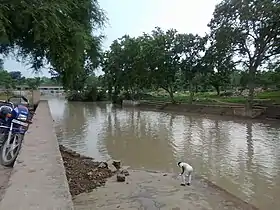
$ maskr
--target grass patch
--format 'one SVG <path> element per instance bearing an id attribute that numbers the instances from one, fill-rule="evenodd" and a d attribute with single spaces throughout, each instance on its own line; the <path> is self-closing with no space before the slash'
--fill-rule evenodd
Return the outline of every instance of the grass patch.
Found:
<path id="1" fill-rule="evenodd" d="M 0 100 L 7 100 L 10 96 L 9 94 L 8 96 L 5 94 L 0 94 Z"/>
<path id="2" fill-rule="evenodd" d="M 169 96 L 167 95 L 154 95 L 152 96 L 143 98 L 145 99 L 143 100 L 155 101 L 170 102 L 171 100 Z M 180 103 L 187 102 L 188 102 L 189 98 L 189 96 L 181 95 L 175 95 L 174 98 L 176 102 L 182 102 Z"/>
<path id="3" fill-rule="evenodd" d="M 230 97 L 222 96 L 217 96 L 215 92 L 199 92 L 201 93 L 196 93 L 194 96 L 194 103 L 211 104 L 227 104 L 225 103 L 245 104 L 247 100 L 247 97 L 241 96 L 234 96 Z M 280 91 L 265 91 L 267 92 L 262 92 L 257 94 L 254 100 L 255 104 L 271 104 L 273 103 L 280 104 Z M 169 102 L 171 101 L 169 95 L 162 91 L 160 92 L 151 92 L 149 96 L 142 99 L 146 100 L 153 101 Z M 188 92 L 180 92 L 178 93 L 174 93 L 174 99 L 176 102 L 183 103 L 189 103 L 189 98 L 190 96 Z"/>
<path id="4" fill-rule="evenodd" d="M 280 91 L 268 91 L 264 92 L 257 94 L 256 98 L 264 100 L 269 100 L 273 103 L 275 103 L 280 104 Z"/>
<path id="5" fill-rule="evenodd" d="M 210 93 L 207 94 L 207 95 L 199 93 L 200 94 L 195 94 L 194 98 L 195 102 L 194 103 L 213 104 L 217 104 L 219 103 L 215 98 L 207 96 L 212 94 Z M 154 102 L 158 101 L 159 102 L 169 102 L 171 101 L 170 96 L 166 94 L 162 94 L 150 93 L 150 96 L 142 98 L 144 100 L 146 100 Z M 175 94 L 174 95 L 174 99 L 176 102 L 183 103 L 189 103 L 190 99 L 190 97 L 189 93 L 177 93 Z"/>
<path id="6" fill-rule="evenodd" d="M 246 97 L 222 97 L 217 99 L 219 99 L 219 101 L 223 102 L 232 103 L 236 103 L 245 104 L 247 100 Z"/>

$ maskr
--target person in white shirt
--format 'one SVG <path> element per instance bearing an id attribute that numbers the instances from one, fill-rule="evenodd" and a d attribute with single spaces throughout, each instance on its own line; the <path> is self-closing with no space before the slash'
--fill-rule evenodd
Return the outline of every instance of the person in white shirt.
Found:
<path id="1" fill-rule="evenodd" d="M 192 166 L 187 163 L 183 162 L 178 162 L 178 166 L 182 169 L 182 171 L 179 175 L 181 176 L 182 180 L 181 186 L 185 186 L 186 184 L 186 177 L 188 177 L 188 180 L 187 185 L 190 185 L 192 176 L 193 168 Z"/>

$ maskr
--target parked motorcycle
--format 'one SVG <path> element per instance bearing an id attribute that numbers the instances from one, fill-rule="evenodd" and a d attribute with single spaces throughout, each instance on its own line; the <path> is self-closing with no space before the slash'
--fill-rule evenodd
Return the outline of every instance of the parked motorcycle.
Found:
<path id="1" fill-rule="evenodd" d="M 20 151 L 24 135 L 28 128 L 30 122 L 28 121 L 29 115 L 29 109 L 25 106 L 20 104 L 16 104 L 16 105 L 9 101 L 3 102 L 3 100 L 0 104 L 0 163 L 5 166 L 12 167 Z M 29 101 L 25 98 L 27 102 Z"/>

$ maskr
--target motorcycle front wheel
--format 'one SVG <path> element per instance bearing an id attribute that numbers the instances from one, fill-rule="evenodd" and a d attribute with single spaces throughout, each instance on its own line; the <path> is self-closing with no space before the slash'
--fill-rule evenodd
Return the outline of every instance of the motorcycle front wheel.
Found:
<path id="1" fill-rule="evenodd" d="M 23 139 L 23 135 L 21 134 L 12 134 L 12 135 L 9 141 L 8 138 L 6 138 L 1 146 L 0 151 L 0 163 L 5 166 L 8 167 L 13 167 L 15 161 L 20 151 Z"/>

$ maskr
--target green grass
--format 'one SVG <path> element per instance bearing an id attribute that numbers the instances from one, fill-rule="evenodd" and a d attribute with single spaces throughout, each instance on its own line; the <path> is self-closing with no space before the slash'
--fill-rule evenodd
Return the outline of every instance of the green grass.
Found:
<path id="1" fill-rule="evenodd" d="M 11 96 L 6 97 L 8 96 L 5 94 L 0 94 L 0 100 L 7 100 L 7 98 Z"/>
<path id="2" fill-rule="evenodd" d="M 241 104 L 245 104 L 247 99 L 247 98 L 243 96 L 239 96 L 225 97 L 217 96 L 215 92 L 206 92 L 204 93 L 196 93 L 194 97 L 195 102 L 193 103 L 218 104 L 224 104 L 228 103 Z M 254 100 L 256 103 L 261 104 L 268 103 L 270 104 L 275 103 L 280 104 L 280 91 L 265 91 L 267 92 L 262 92 L 257 94 Z M 154 101 L 170 102 L 170 98 L 168 94 L 167 95 L 165 91 L 161 91 L 157 92 L 153 92 L 149 93 L 151 95 L 144 98 L 145 100 Z M 185 92 L 182 92 L 174 94 L 174 98 L 176 102 L 184 103 L 188 103 L 189 101 L 189 93 Z"/>

